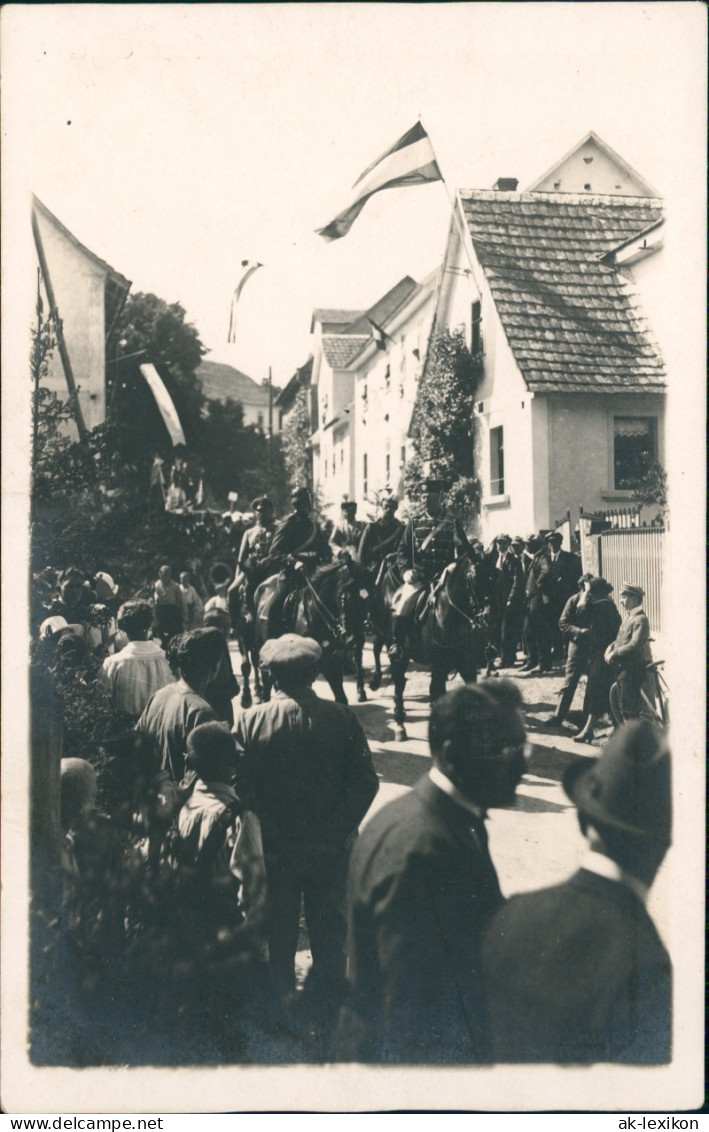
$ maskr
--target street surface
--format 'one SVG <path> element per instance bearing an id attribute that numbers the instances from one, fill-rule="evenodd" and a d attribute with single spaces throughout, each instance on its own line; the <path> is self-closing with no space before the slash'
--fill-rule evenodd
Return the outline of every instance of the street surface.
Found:
<path id="1" fill-rule="evenodd" d="M 490 811 L 487 824 L 492 858 L 497 870 L 503 895 L 509 896 L 559 883 L 575 871 L 587 847 L 578 827 L 576 811 L 560 784 L 565 769 L 574 760 L 595 758 L 612 731 L 609 723 L 598 729 L 595 746 L 573 742 L 573 732 L 581 723 L 585 680 L 581 681 L 563 732 L 544 729 L 543 721 L 553 712 L 563 679 L 563 670 L 559 668 L 548 674 L 531 676 L 514 669 L 500 673 L 515 680 L 522 693 L 529 740 L 534 748 L 513 808 Z M 368 702 L 358 705 L 353 677 L 345 678 L 345 688 L 351 707 L 367 734 L 380 784 L 379 791 L 362 825 L 381 807 L 407 791 L 432 766 L 427 743 L 429 673 L 415 665 L 409 668 L 405 695 L 407 740 L 399 743 L 394 740 L 393 689 L 385 662 L 383 685 L 376 693 L 367 689 Z M 666 931 L 669 896 L 665 864 L 651 891 L 647 908 L 664 938 Z M 311 963 L 304 929 L 297 961 L 300 980 Z M 318 678 L 314 690 L 325 699 L 333 696 L 326 682 Z M 364 655 L 367 682 L 373 669 L 371 647 L 368 643 Z M 238 653 L 230 642 L 234 669 L 240 677 Z M 449 689 L 462 682 L 459 676 L 448 684 Z"/>

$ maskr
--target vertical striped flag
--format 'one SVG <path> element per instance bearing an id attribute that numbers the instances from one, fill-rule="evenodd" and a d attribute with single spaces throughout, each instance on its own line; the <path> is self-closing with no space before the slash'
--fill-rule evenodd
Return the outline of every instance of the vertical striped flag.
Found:
<path id="1" fill-rule="evenodd" d="M 244 287 L 249 278 L 253 275 L 258 268 L 264 266 L 259 262 L 244 260 L 240 262 L 242 271 L 239 281 L 234 290 L 231 303 L 228 338 L 228 342 L 233 344 L 236 340 L 236 310 L 238 302 Z"/>
<path id="2" fill-rule="evenodd" d="M 370 197 L 382 189 L 400 187 L 443 180 L 429 136 L 420 121 L 364 171 L 353 186 L 350 202 L 328 225 L 316 231 L 328 242 L 338 239 L 346 234 Z"/>

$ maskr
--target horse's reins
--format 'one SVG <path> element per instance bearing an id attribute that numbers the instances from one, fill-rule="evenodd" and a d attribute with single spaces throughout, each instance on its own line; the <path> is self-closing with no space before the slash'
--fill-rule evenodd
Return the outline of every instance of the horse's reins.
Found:
<path id="1" fill-rule="evenodd" d="M 339 621 L 334 619 L 327 608 L 321 600 L 306 574 L 303 574 L 306 584 L 310 591 L 316 605 L 319 609 L 323 618 L 331 632 L 337 637 L 341 637 L 345 632 L 344 628 Z"/>

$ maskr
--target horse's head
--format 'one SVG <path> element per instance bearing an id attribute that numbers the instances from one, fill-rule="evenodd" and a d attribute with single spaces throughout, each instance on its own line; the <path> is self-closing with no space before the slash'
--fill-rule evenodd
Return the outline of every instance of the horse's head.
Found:
<path id="1" fill-rule="evenodd" d="M 479 564 L 475 558 L 465 553 L 446 569 L 446 574 L 442 588 L 450 606 L 475 626 L 480 626 L 484 607 L 484 601 L 479 573 Z"/>

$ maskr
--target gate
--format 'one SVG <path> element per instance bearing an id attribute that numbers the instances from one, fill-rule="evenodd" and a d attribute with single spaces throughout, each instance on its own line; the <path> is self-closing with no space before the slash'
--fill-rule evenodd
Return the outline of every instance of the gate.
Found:
<path id="1" fill-rule="evenodd" d="M 660 527 L 641 527 L 603 531 L 598 537 L 599 573 L 614 586 L 614 595 L 618 598 L 624 581 L 639 585 L 645 592 L 644 607 L 650 622 L 651 631 L 659 634 L 662 630 L 662 588 L 665 529 Z"/>

